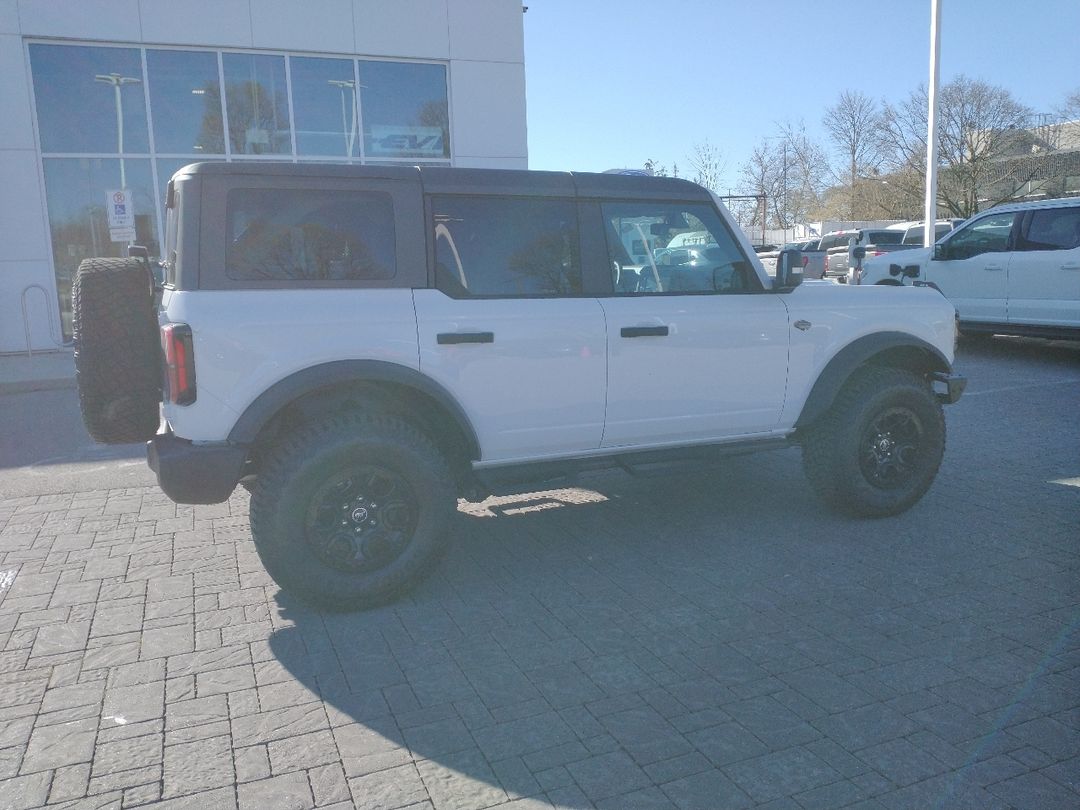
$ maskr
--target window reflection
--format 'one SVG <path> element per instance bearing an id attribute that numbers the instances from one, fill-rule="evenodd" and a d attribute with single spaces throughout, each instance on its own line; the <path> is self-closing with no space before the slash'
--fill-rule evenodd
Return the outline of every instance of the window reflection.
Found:
<path id="1" fill-rule="evenodd" d="M 149 153 L 140 53 L 139 49 L 32 44 L 29 47 L 42 151 L 78 153 Z"/>
<path id="2" fill-rule="evenodd" d="M 155 150 L 159 153 L 176 153 L 223 154 L 225 150 L 217 56 L 212 52 L 159 50 L 147 50 L 147 63 L 151 108 L 154 125 Z"/>
<path id="3" fill-rule="evenodd" d="M 352 60 L 290 57 L 290 67 L 298 155 L 356 157 L 359 151 L 357 94 Z"/>
<path id="4" fill-rule="evenodd" d="M 229 141 L 233 154 L 288 154 L 292 152 L 284 60 L 283 56 L 225 53 L 223 57 Z"/>
<path id="5" fill-rule="evenodd" d="M 450 156 L 446 72 L 444 65 L 415 64 L 360 60 L 359 64 L 365 151 L 367 158 L 394 157 L 443 158 Z"/>
<path id="6" fill-rule="evenodd" d="M 120 160 L 112 158 L 47 158 L 43 160 L 51 238 L 55 263 L 55 272 L 65 340 L 71 337 L 71 283 L 79 263 L 86 257 L 121 257 L 126 255 L 127 242 L 111 242 L 106 213 L 106 192 L 120 187 Z M 129 158 L 125 162 L 126 181 L 134 199 L 136 243 L 147 246 L 152 256 L 159 254 L 150 160 Z"/>

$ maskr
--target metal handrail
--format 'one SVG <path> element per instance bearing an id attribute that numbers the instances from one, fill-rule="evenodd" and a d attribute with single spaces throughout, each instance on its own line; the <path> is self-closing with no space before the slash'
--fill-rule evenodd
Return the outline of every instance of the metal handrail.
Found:
<path id="1" fill-rule="evenodd" d="M 21 295 L 21 305 L 27 356 L 32 358 L 33 354 L 31 322 L 28 304 L 28 294 L 35 289 L 42 293 L 45 303 L 45 308 L 49 318 L 49 336 L 55 347 L 60 348 L 64 345 L 62 340 L 58 340 L 56 336 L 58 329 L 58 317 L 52 307 L 48 291 L 41 284 L 34 283 L 24 286 Z"/>

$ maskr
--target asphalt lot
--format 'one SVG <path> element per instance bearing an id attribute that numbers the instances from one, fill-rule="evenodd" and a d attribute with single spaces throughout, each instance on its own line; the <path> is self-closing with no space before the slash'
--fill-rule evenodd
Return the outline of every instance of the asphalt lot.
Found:
<path id="1" fill-rule="evenodd" d="M 532 493 L 462 507 L 453 550 L 428 582 L 402 603 L 367 613 L 322 616 L 280 593 L 263 572 L 249 541 L 246 494 L 211 507 L 176 507 L 154 488 L 139 447 L 96 448 L 81 430 L 73 390 L 0 396 L 0 807 L 182 807 L 579 808 L 1072 808 L 1080 799 L 1080 345 L 997 339 L 962 345 L 956 368 L 971 379 L 965 398 L 948 410 L 948 449 L 938 480 L 923 501 L 903 516 L 871 522 L 837 517 L 812 498 L 794 449 L 738 458 L 722 473 L 645 478 L 600 474 L 572 489 Z"/>

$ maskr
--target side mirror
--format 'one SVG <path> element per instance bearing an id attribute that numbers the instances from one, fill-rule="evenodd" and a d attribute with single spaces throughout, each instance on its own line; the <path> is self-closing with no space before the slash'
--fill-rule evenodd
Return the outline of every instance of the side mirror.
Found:
<path id="1" fill-rule="evenodd" d="M 865 246 L 855 246 L 852 251 L 852 258 L 856 260 L 861 260 L 865 258 L 866 254 L 866 250 Z"/>
<path id="2" fill-rule="evenodd" d="M 774 289 L 788 289 L 793 288 L 801 283 L 803 279 L 802 270 L 804 265 L 802 252 L 797 250 L 781 250 L 776 260 L 776 272 L 774 284 Z"/>

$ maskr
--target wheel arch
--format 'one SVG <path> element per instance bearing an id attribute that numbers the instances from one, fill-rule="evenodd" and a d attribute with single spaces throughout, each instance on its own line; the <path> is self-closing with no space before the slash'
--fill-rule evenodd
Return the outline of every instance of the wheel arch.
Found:
<path id="1" fill-rule="evenodd" d="M 813 423 L 829 409 L 852 374 L 865 365 L 873 365 L 905 369 L 919 373 L 943 372 L 948 373 L 952 367 L 943 353 L 931 344 L 913 335 L 897 332 L 883 332 L 864 336 L 841 349 L 825 366 L 814 385 L 795 424 L 795 428 L 803 428 Z"/>
<path id="2" fill-rule="evenodd" d="M 465 462 L 480 458 L 479 440 L 471 421 L 460 405 L 443 386 L 416 370 L 392 362 L 373 360 L 344 360 L 325 363 L 298 371 L 275 383 L 252 402 L 237 421 L 228 437 L 228 442 L 252 448 L 252 456 L 257 458 L 259 448 L 294 416 L 300 418 L 337 409 L 344 410 L 352 403 L 373 404 L 394 409 L 395 414 L 411 418 L 419 428 L 425 428 L 436 434 L 431 437 L 438 444 L 460 451 Z"/>

